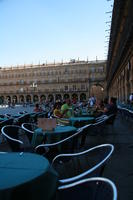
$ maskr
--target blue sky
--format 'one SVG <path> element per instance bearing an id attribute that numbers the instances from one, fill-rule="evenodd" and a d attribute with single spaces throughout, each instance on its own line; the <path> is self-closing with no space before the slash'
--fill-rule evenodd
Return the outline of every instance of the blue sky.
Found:
<path id="1" fill-rule="evenodd" d="M 65 61 L 69 61 L 71 59 L 75 59 L 86 60 L 88 56 L 88 60 L 95 60 L 97 55 L 97 59 L 105 59 L 105 54 L 107 51 L 106 35 L 110 34 L 104 30 L 109 29 L 109 24 L 106 24 L 106 21 L 110 21 L 110 14 L 105 14 L 112 9 L 111 5 L 112 3 L 111 1 L 107 2 L 107 0 L 0 0 L 0 66 L 6 66 L 22 64 L 33 64 L 49 62 L 60 62 L 61 60 Z"/>

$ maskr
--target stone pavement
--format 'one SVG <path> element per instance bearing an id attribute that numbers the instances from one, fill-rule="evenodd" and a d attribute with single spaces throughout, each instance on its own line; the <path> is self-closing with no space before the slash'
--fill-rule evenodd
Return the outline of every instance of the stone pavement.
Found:
<path id="1" fill-rule="evenodd" d="M 32 106 L 27 106 L 25 107 L 21 105 L 16 105 L 15 107 L 1 106 L 0 109 L 0 114 L 6 114 L 7 113 L 13 115 L 18 114 L 18 112 L 27 111 L 29 113 L 33 112 L 34 108 L 34 106 L 30 107 Z"/>
<path id="2" fill-rule="evenodd" d="M 87 139 L 88 145 L 94 146 L 100 144 L 105 143 L 109 143 L 114 145 L 115 149 L 113 153 L 111 158 L 105 168 L 103 176 L 109 178 L 116 184 L 118 191 L 118 200 L 133 200 L 133 121 L 129 120 L 128 121 L 123 118 L 118 114 L 118 115 L 113 126 L 109 125 L 111 127 L 108 127 L 106 131 L 97 136 L 89 136 Z"/>

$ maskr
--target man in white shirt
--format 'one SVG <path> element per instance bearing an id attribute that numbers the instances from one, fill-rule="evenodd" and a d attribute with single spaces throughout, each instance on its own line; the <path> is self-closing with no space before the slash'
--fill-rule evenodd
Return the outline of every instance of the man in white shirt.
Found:
<path id="1" fill-rule="evenodd" d="M 130 103 L 133 103 L 133 93 L 131 93 L 129 97 Z"/>

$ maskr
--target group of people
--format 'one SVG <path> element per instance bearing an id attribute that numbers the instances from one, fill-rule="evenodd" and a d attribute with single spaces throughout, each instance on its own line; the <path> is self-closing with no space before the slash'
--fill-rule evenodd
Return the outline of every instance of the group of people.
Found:
<path id="1" fill-rule="evenodd" d="M 56 102 L 54 106 L 53 115 L 60 118 L 70 118 L 71 117 L 71 113 L 70 108 L 71 102 L 69 98 L 65 100 L 63 104 L 60 103 L 62 102 Z"/>
<path id="2" fill-rule="evenodd" d="M 53 109 L 53 116 L 60 118 L 70 118 L 72 116 L 73 108 L 71 101 L 68 97 L 63 103 L 59 102 L 56 102 L 53 106 L 52 111 Z M 114 114 L 118 113 L 117 112 L 117 106 L 116 101 L 117 99 L 115 97 L 111 97 L 110 100 L 107 98 L 106 98 L 102 101 L 99 102 L 101 103 L 97 103 L 93 104 L 94 109 L 95 108 L 98 113 L 99 111 L 103 114 L 109 115 Z M 41 106 L 38 103 L 35 105 L 34 112 L 42 112 L 44 111 Z M 83 103 L 78 105 L 80 106 L 78 107 L 82 107 L 81 108 L 85 106 L 85 107 L 88 107 L 86 108 L 92 107 L 92 104 L 90 107 L 90 103 L 89 105 L 85 104 L 85 105 Z"/>
<path id="3" fill-rule="evenodd" d="M 70 108 L 71 102 L 69 98 L 65 100 L 63 104 L 61 102 L 57 102 L 54 104 L 53 111 L 53 115 L 60 118 L 70 118 L 71 116 L 71 112 L 70 110 L 71 106 Z M 34 108 L 34 112 L 42 112 L 44 111 L 40 105 L 38 104 L 40 103 L 36 103 L 36 104 Z"/>

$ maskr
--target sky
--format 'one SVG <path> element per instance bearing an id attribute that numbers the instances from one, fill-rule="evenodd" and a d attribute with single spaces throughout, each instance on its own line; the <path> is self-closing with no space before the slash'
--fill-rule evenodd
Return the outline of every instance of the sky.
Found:
<path id="1" fill-rule="evenodd" d="M 106 12 L 112 11 L 112 1 L 106 0 L 0 0 L 0 67 L 15 65 L 46 63 L 59 62 L 68 62 L 72 59 L 87 60 L 91 61 L 96 59 L 101 60 L 107 59 L 106 57 L 108 46 L 108 40 L 110 25 L 110 23 L 105 23 L 111 20 L 111 14 Z"/>

